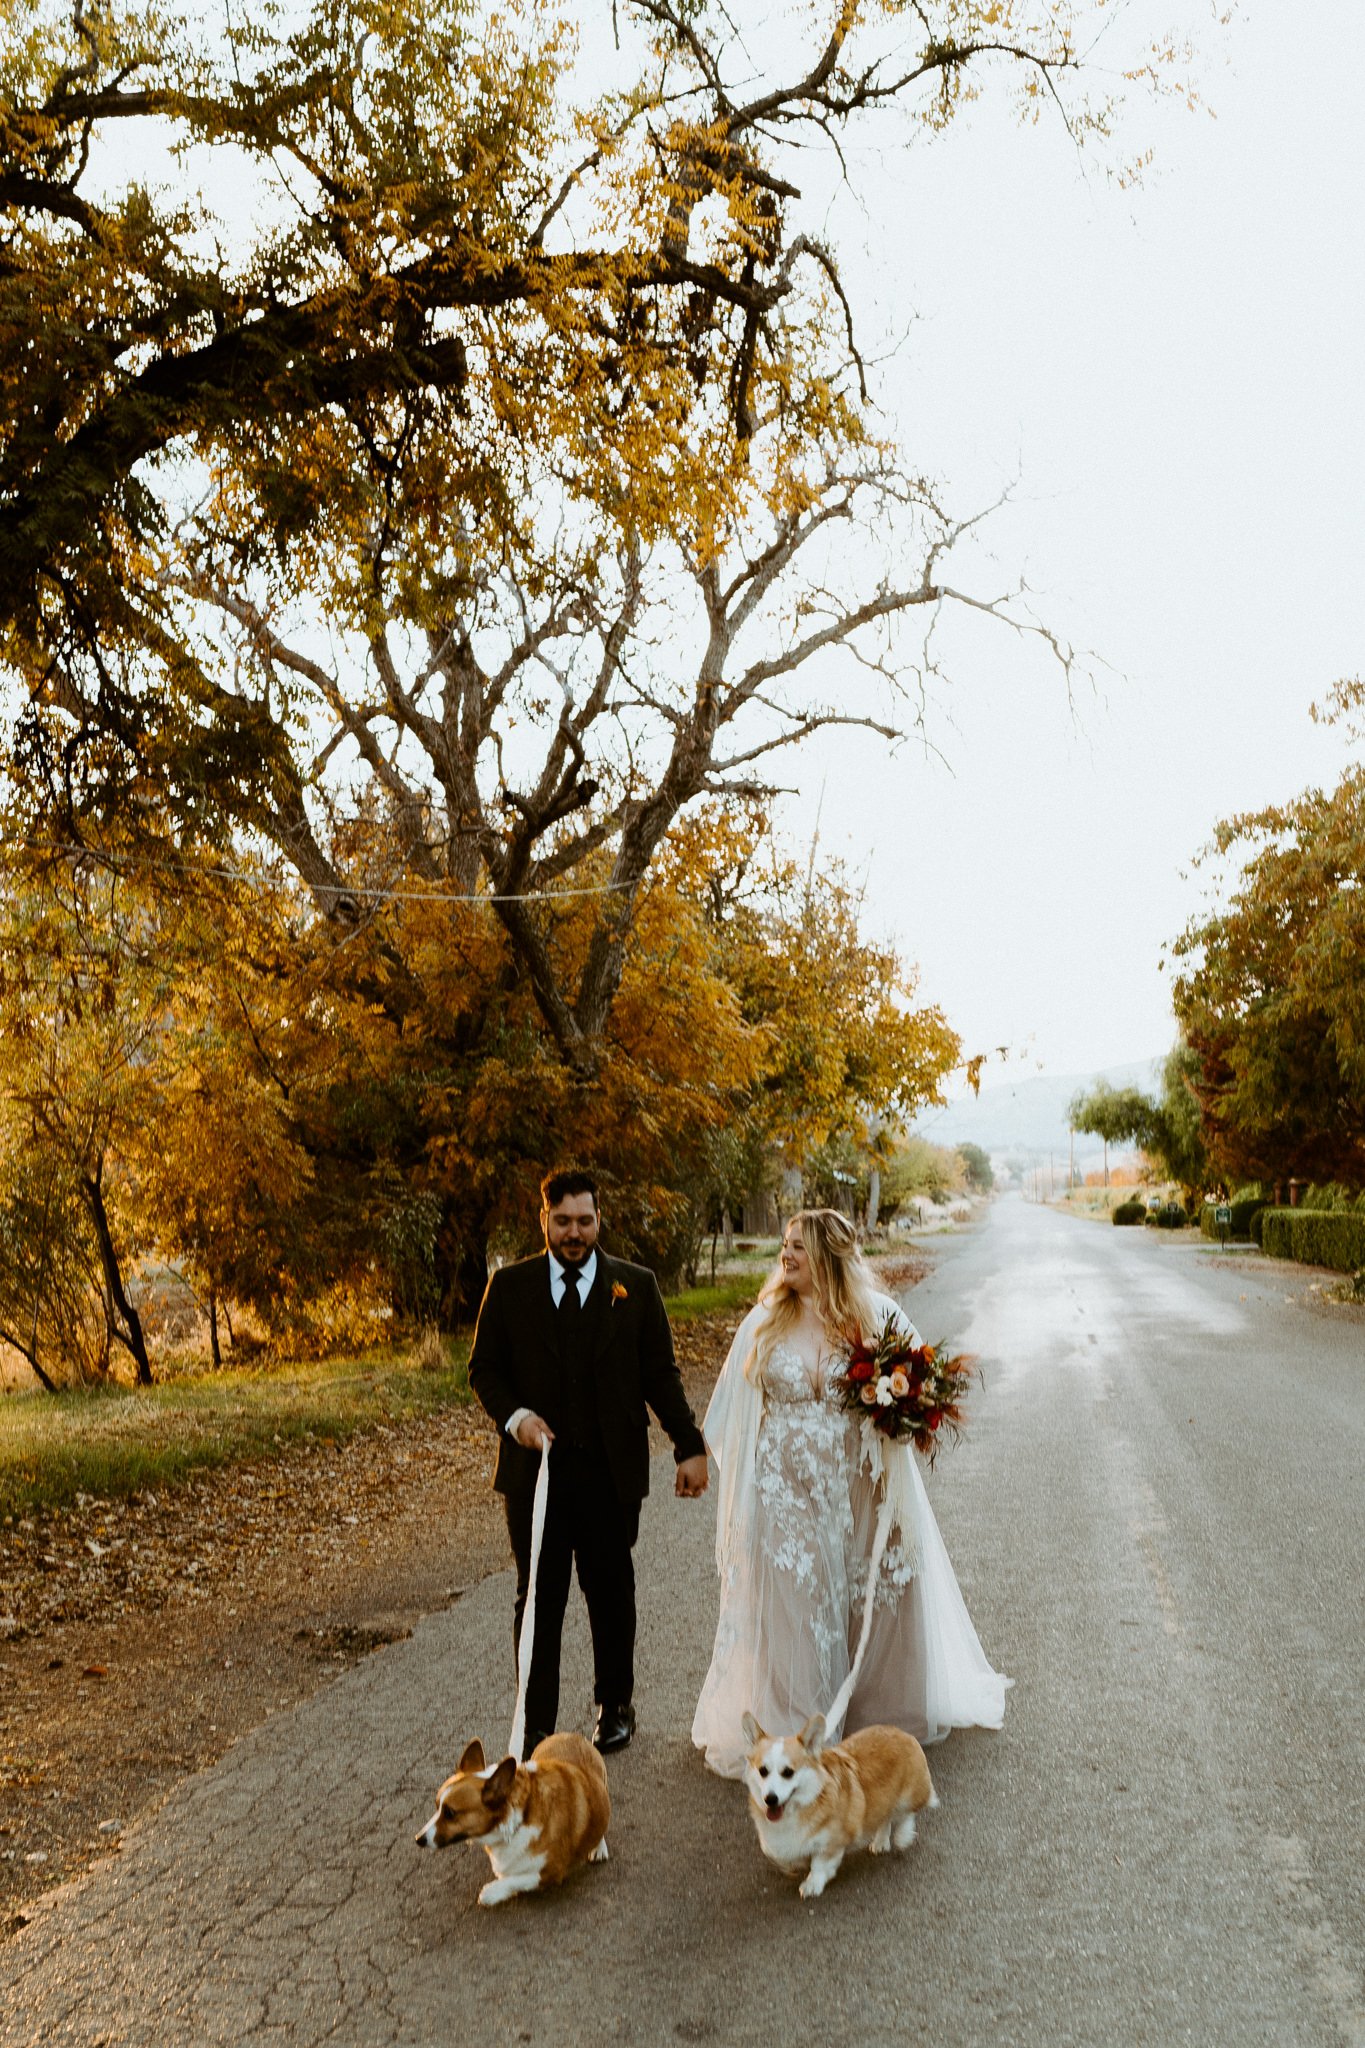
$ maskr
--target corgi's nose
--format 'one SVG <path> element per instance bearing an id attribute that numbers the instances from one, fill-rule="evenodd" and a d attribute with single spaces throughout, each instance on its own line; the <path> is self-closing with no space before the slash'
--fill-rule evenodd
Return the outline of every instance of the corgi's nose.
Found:
<path id="1" fill-rule="evenodd" d="M 765 1798 L 765 1805 L 769 1811 L 777 1811 L 779 1802 L 775 1793 L 769 1792 Z"/>

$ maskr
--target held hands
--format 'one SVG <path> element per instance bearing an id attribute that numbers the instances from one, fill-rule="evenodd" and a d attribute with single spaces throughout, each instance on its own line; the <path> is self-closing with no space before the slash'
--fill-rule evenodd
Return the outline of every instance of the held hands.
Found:
<path id="1" fill-rule="evenodd" d="M 702 1454 L 681 1461 L 676 1467 L 675 1494 L 679 1497 L 700 1497 L 707 1489 L 709 1478 L 708 1462 L 706 1456 Z"/>
<path id="2" fill-rule="evenodd" d="M 543 1446 L 548 1447 L 554 1442 L 554 1433 L 540 1416 L 530 1413 L 523 1417 L 517 1426 L 514 1439 L 524 1447 L 538 1452 Z"/>

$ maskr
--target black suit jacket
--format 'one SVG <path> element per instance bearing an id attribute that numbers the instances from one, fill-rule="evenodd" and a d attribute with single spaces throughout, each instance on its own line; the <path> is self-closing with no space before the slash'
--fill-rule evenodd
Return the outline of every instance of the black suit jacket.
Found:
<path id="1" fill-rule="evenodd" d="M 608 1464 L 618 1497 L 626 1504 L 641 1502 L 649 1488 L 648 1405 L 672 1439 L 676 1461 L 705 1453 L 704 1440 L 690 1409 L 675 1361 L 671 1333 L 656 1279 L 647 1268 L 605 1256 L 599 1247 L 594 1284 L 584 1306 L 594 1393 Z M 554 1429 L 562 1412 L 563 1371 L 559 1355 L 557 1313 L 551 1296 L 548 1256 L 544 1253 L 498 1270 L 491 1276 L 480 1310 L 469 1368 L 470 1386 L 497 1426 L 499 1442 L 494 1488 L 507 1495 L 534 1488 L 541 1456 L 508 1436 L 505 1423 L 518 1408 L 531 1408 Z"/>

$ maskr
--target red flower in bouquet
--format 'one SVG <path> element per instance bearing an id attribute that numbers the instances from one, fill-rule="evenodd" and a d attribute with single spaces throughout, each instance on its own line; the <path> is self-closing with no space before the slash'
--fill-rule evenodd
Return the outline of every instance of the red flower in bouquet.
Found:
<path id="1" fill-rule="evenodd" d="M 875 1341 L 861 1340 L 849 1347 L 846 1366 L 831 1382 L 843 1407 L 861 1417 L 863 1424 L 894 1441 L 909 1440 L 932 1464 L 944 1435 L 957 1439 L 963 1426 L 962 1402 L 976 1367 L 966 1354 L 949 1355 L 944 1346 L 916 1344 L 890 1314 Z"/>

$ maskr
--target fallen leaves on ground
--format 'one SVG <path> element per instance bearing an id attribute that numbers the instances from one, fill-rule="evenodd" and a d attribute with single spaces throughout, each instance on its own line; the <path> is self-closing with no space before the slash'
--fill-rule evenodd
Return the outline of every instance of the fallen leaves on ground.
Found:
<path id="1" fill-rule="evenodd" d="M 320 1436 L 269 1461 L 198 1473 L 172 1490 L 115 1501 L 81 1497 L 71 1509 L 10 1519 L 0 1537 L 0 1936 L 25 1923 L 25 1903 L 113 1850 L 129 1826 L 186 1775 L 215 1760 L 235 1738 L 370 1652 L 409 1633 L 416 1622 L 510 1562 L 501 1505 L 490 1489 L 494 1445 L 489 1420 L 472 1405 L 368 1429 L 342 1444 Z M 694 1411 L 701 1416 L 740 1315 L 682 1321 L 674 1332 L 679 1365 Z M 879 1261 L 879 1284 L 899 1291 L 927 1270 L 924 1260 Z"/>
<path id="2" fill-rule="evenodd" d="M 0 1934 L 23 1924 L 25 1902 L 112 1851 L 137 1816 L 273 1711 L 295 1702 L 510 1561 L 501 1506 L 491 1490 L 493 1431 L 483 1411 L 471 1405 L 365 1430 L 342 1445 L 320 1437 L 267 1462 L 199 1473 L 172 1490 L 113 1501 L 83 1497 L 69 1510 L 12 1519 L 0 1537 Z M 703 1318 L 678 1328 L 678 1357 L 693 1406 L 702 1412 L 736 1318 Z"/>

